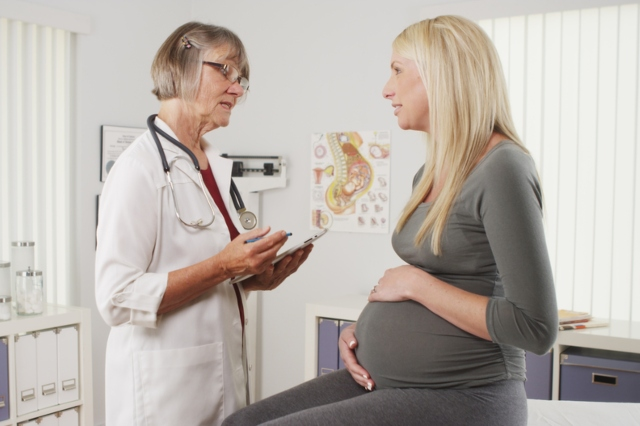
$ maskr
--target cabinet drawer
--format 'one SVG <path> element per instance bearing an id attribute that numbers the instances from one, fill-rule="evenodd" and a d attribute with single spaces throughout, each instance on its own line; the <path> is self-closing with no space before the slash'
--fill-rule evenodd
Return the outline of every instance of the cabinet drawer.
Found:
<path id="1" fill-rule="evenodd" d="M 640 402 L 640 354 L 634 354 L 586 348 L 570 348 L 561 353 L 560 364 L 560 400 L 613 402 Z"/>

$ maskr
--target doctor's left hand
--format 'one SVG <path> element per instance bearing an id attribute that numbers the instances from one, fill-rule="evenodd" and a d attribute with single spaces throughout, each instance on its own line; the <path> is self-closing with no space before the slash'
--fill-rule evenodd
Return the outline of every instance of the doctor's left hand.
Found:
<path id="1" fill-rule="evenodd" d="M 292 255 L 285 257 L 274 265 L 270 265 L 265 271 L 246 280 L 242 283 L 245 291 L 273 290 L 277 287 L 289 276 L 295 272 L 307 259 L 313 247 L 312 243 L 311 245 L 297 251 Z"/>

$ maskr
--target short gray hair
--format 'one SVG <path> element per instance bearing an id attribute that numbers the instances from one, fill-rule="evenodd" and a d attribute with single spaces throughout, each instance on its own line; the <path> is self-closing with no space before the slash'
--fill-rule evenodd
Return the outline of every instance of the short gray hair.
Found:
<path id="1" fill-rule="evenodd" d="M 195 22 L 188 22 L 175 30 L 164 42 L 156 54 L 151 69 L 151 74 L 154 84 L 153 93 L 160 101 L 176 98 L 187 100 L 194 100 L 198 91 L 204 56 L 205 52 L 211 49 L 224 47 L 228 48 L 227 58 L 235 61 L 242 77 L 249 79 L 249 65 L 247 55 L 243 44 L 239 37 L 229 29 L 223 27 Z"/>

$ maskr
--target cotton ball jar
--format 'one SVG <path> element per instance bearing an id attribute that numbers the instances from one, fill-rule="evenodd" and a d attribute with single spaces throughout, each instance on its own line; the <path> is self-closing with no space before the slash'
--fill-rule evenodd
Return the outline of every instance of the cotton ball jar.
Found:
<path id="1" fill-rule="evenodd" d="M 28 270 L 16 272 L 16 307 L 18 315 L 34 315 L 41 314 L 43 311 L 45 298 L 44 291 L 43 279 L 41 271 L 33 271 L 29 268 Z"/>

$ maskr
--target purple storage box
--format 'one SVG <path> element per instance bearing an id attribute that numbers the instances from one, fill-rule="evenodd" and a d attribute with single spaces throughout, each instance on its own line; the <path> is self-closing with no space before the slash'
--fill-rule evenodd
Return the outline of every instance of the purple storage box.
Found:
<path id="1" fill-rule="evenodd" d="M 560 400 L 611 402 L 640 402 L 640 354 L 626 353 L 596 349 L 571 347 L 562 352 L 560 360 Z"/>
<path id="2" fill-rule="evenodd" d="M 552 356 L 552 352 L 548 352 L 547 354 L 540 356 L 530 352 L 526 352 L 526 374 L 525 389 L 528 399 L 551 400 L 552 386 L 552 367 L 553 361 Z"/>

